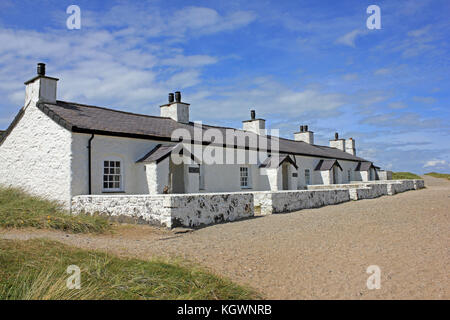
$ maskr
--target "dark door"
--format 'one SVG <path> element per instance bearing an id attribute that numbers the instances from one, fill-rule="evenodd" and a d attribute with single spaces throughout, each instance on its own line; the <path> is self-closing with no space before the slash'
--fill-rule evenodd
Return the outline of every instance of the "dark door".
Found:
<path id="1" fill-rule="evenodd" d="M 171 193 L 183 193 L 185 192 L 184 183 L 184 164 L 181 164 L 177 165 L 170 161 L 169 170 L 169 181 L 170 189 Z"/>

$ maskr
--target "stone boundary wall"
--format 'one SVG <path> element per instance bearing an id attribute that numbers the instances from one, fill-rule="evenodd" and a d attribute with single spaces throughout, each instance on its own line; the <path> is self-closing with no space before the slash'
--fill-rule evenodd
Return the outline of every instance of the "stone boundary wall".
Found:
<path id="1" fill-rule="evenodd" d="M 144 223 L 172 228 L 181 226 L 190 227 L 196 227 L 211 224 L 236 220 L 253 216 L 254 214 L 254 206 L 253 195 L 250 193 L 217 193 L 213 194 L 158 195 L 88 195 L 76 196 L 72 198 L 71 214 L 98 214 L 122 222 Z"/>
<path id="2" fill-rule="evenodd" d="M 86 195 L 73 197 L 71 209 L 72 214 L 100 214 L 119 221 L 126 221 L 164 226 L 168 228 L 181 227 L 196 227 L 218 223 L 233 221 L 254 216 L 256 206 L 260 211 L 261 215 L 290 212 L 300 210 L 342 203 L 352 200 L 371 199 L 386 195 L 391 195 L 409 190 L 424 188 L 424 180 L 391 180 L 389 181 L 377 181 L 355 184 L 323 186 L 308 186 L 308 190 L 296 190 L 272 192 L 268 191 L 233 193 L 212 193 L 160 195 Z"/>
<path id="3" fill-rule="evenodd" d="M 72 197 L 71 214 L 98 214 L 121 222 L 144 223 L 171 227 L 171 205 L 170 198 L 165 195 L 83 195 Z"/>
<path id="4" fill-rule="evenodd" d="M 289 191 L 267 192 L 255 192 L 255 206 L 260 207 L 261 213 L 263 215 L 278 213 L 284 213 L 311 208 L 316 208 L 328 205 L 336 204 L 349 201 L 350 199 L 350 195 L 348 189 L 334 189 L 332 190 L 317 190 L 311 191 L 305 190 Z"/>
<path id="5" fill-rule="evenodd" d="M 424 180 L 388 180 L 386 181 L 376 181 L 346 184 L 330 185 L 312 185 L 308 186 L 308 190 L 269 192 L 255 192 L 255 207 L 260 208 L 261 214 L 264 215 L 276 213 L 289 212 L 304 209 L 320 207 L 326 205 L 336 204 L 352 200 L 373 199 L 385 195 L 393 195 L 401 192 L 423 188 L 424 184 Z"/>
<path id="6" fill-rule="evenodd" d="M 254 215 L 254 201 L 252 193 L 220 193 L 216 194 L 203 194 L 173 195 L 169 196 L 171 203 L 171 227 L 179 227 L 184 226 L 193 227 L 237 220 L 250 217 Z"/>

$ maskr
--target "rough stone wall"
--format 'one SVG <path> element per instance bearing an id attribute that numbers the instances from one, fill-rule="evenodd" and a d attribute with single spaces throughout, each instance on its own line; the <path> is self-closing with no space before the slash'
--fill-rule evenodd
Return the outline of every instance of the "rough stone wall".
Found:
<path id="1" fill-rule="evenodd" d="M 30 104 L 26 109 L 23 116 L 0 146 L 0 185 L 21 188 L 30 193 L 45 198 L 60 201 L 68 210 L 70 206 L 71 194 L 71 140 L 71 133 L 52 120 L 34 105 Z"/>
<path id="2" fill-rule="evenodd" d="M 157 195 L 108 195 L 73 196 L 72 203 L 72 214 L 99 214 L 120 221 L 130 221 L 136 223 L 146 223 L 154 225 L 161 225 L 171 228 L 171 204 L 169 196 Z"/>
<path id="3" fill-rule="evenodd" d="M 72 200 L 72 214 L 99 214 L 120 221 L 130 221 L 136 223 L 145 223 L 164 226 L 170 228 L 182 226 L 189 227 L 194 227 L 216 223 L 232 221 L 252 216 L 254 215 L 253 196 L 251 193 L 233 193 L 231 194 L 197 194 L 175 195 L 105 195 L 75 196 Z"/>
<path id="4" fill-rule="evenodd" d="M 176 195 L 170 196 L 172 212 L 172 227 L 183 226 L 194 227 L 211 224 L 232 221 L 253 216 L 254 214 L 254 202 L 252 193 L 225 193 L 223 194 L 204 194 L 182 195 Z"/>
<path id="5" fill-rule="evenodd" d="M 275 213 L 281 213 L 294 211 L 304 209 L 313 208 L 345 202 L 350 200 L 350 195 L 348 190 L 342 189 L 334 189 L 332 190 L 320 190 L 310 191 L 306 190 L 292 191 L 268 192 L 254 192 L 255 198 L 254 196 L 255 206 L 261 207 L 261 214 L 264 215 Z"/>

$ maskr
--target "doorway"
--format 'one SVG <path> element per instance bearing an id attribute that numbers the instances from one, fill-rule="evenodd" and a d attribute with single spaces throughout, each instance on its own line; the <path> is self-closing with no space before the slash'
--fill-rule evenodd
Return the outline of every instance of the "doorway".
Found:
<path id="1" fill-rule="evenodd" d="M 289 176 L 288 163 L 284 163 L 282 166 L 282 189 L 285 190 L 289 190 Z"/>
<path id="2" fill-rule="evenodd" d="M 335 164 L 332 169 L 332 177 L 333 179 L 332 184 L 337 184 L 339 183 L 338 178 L 338 168 Z"/>
<path id="3" fill-rule="evenodd" d="M 184 172 L 184 164 L 175 164 L 171 161 L 170 160 L 169 167 L 169 182 L 170 192 L 175 194 L 180 193 L 185 193 Z"/>

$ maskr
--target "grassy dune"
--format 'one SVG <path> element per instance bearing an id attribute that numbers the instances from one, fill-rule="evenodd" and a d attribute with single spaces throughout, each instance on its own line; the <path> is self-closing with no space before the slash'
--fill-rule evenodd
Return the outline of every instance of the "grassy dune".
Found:
<path id="1" fill-rule="evenodd" d="M 392 177 L 393 180 L 410 179 L 422 179 L 421 177 L 413 173 L 409 172 L 393 172 Z"/>
<path id="2" fill-rule="evenodd" d="M 428 173 L 425 174 L 436 178 L 441 178 L 445 179 L 450 180 L 450 174 L 447 174 L 432 172 Z"/>
<path id="3" fill-rule="evenodd" d="M 55 229 L 75 233 L 98 232 L 103 232 L 110 229 L 110 225 L 106 219 L 101 217 L 84 215 L 74 216 L 70 215 L 64 211 L 58 203 L 31 196 L 21 190 L 12 188 L 0 188 L 0 227 L 7 228 L 14 228 L 29 227 Z"/>
<path id="4" fill-rule="evenodd" d="M 16 241 L 12 240 L 0 240 L 0 300 L 30 299 L 34 300 L 49 299 L 65 300 L 82 299 L 249 299 L 260 298 L 255 292 L 209 273 L 195 266 L 179 262 L 175 263 L 155 260 L 148 261 L 120 258 L 104 253 L 74 248 L 54 241 L 41 240 Z M 67 278 L 71 275 L 66 273 L 68 265 L 77 265 L 81 271 L 81 289 L 68 289 L 66 285 Z"/>

